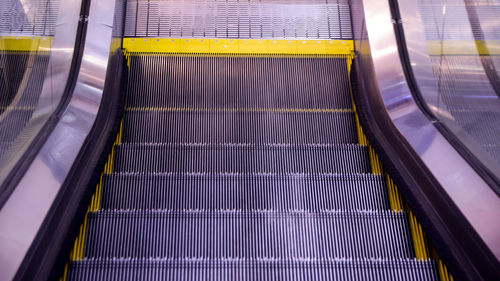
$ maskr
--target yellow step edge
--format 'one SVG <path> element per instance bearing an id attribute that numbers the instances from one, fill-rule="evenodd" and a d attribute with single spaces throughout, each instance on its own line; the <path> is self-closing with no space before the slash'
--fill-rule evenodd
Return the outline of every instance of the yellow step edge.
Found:
<path id="1" fill-rule="evenodd" d="M 375 152 L 371 145 L 368 145 L 369 151 L 370 160 L 372 169 L 372 173 L 376 175 L 380 175 L 382 174 L 382 170 L 380 161 L 377 154 Z"/>
<path id="2" fill-rule="evenodd" d="M 89 211 L 87 211 L 86 215 L 85 215 L 82 232 L 81 239 L 80 247 L 79 252 L 78 259 L 81 260 L 83 259 L 84 254 L 84 250 L 86 234 L 87 225 L 88 215 Z"/>
<path id="3" fill-rule="evenodd" d="M 389 197 L 392 211 L 398 212 L 402 211 L 402 209 L 398 201 L 398 192 L 393 183 L 392 178 L 387 174 L 386 173 L 386 178 L 388 189 Z"/>
<path id="4" fill-rule="evenodd" d="M 49 36 L 42 36 L 44 37 L 36 36 L 0 36 L 0 51 L 50 51 L 52 47 L 53 37 Z"/>
<path id="5" fill-rule="evenodd" d="M 279 54 L 302 55 L 352 55 L 354 48 L 353 40 L 301 40 L 289 39 L 282 40 L 266 39 L 215 39 L 189 38 L 123 38 L 123 47 L 129 53 L 143 52 L 146 53 L 182 53 L 205 54 Z"/>
<path id="6" fill-rule="evenodd" d="M 65 265 L 63 273 L 63 276 L 58 280 L 62 281 L 66 281 L 67 280 L 67 276 L 69 264 L 69 263 L 68 261 Z"/>
<path id="7" fill-rule="evenodd" d="M 100 210 L 102 194 L 102 185 L 103 173 L 101 173 L 97 189 L 98 198 L 95 210 L 93 211 L 97 211 Z"/>

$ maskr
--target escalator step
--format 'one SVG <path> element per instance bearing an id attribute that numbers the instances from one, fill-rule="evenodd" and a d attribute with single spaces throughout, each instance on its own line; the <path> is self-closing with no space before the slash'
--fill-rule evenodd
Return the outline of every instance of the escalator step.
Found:
<path id="1" fill-rule="evenodd" d="M 124 135 L 123 142 L 156 143 L 168 142 L 173 143 L 354 143 L 358 142 L 354 112 L 317 112 L 297 111 L 293 112 L 279 111 L 220 111 L 208 110 L 168 110 L 128 111 L 125 116 L 123 129 Z M 170 128 L 165 130 L 159 128 Z"/>
<path id="2" fill-rule="evenodd" d="M 122 144 L 116 147 L 114 165 L 114 172 L 173 172 L 204 173 L 370 173 L 370 164 L 367 147 L 352 144 L 336 145 L 255 145 L 233 144 Z"/>
<path id="3" fill-rule="evenodd" d="M 113 174 L 104 176 L 102 190 L 101 209 L 166 210 L 277 210 L 281 211 L 298 210 L 318 211 L 323 210 L 386 210 L 390 208 L 386 185 L 384 177 L 369 174 L 357 175 L 324 175 L 318 176 L 290 175 L 212 175 L 192 174 L 188 175 L 166 174 Z"/>
<path id="4" fill-rule="evenodd" d="M 255 260 L 251 261 L 233 260 L 208 261 L 200 260 L 183 260 L 177 261 L 161 259 L 104 259 L 90 259 L 71 263 L 69 279 L 77 281 L 81 280 L 102 281 L 112 280 L 131 281 L 173 280 L 180 281 L 196 280 L 213 281 L 231 281 L 235 280 L 256 281 L 273 281 L 277 280 L 290 281 L 329 281 L 333 280 L 348 281 L 435 281 L 439 280 L 434 261 L 418 261 L 413 259 L 397 260 L 330 260 L 326 261 L 308 260 L 293 260 L 289 261 L 271 260 Z"/>
<path id="5" fill-rule="evenodd" d="M 302 58 L 279 56 L 268 57 L 252 56 L 234 56 L 222 57 L 218 56 L 166 55 L 137 54 L 130 57 L 130 75 L 127 96 L 127 108 L 158 107 L 204 108 L 343 108 L 352 108 L 346 59 L 339 57 L 314 57 Z"/>
<path id="6" fill-rule="evenodd" d="M 362 211 L 342 212 L 325 212 L 219 211 L 215 212 L 197 211 L 101 211 L 89 214 L 87 227 L 88 231 L 86 248 L 84 253 L 85 257 L 100 258 L 126 257 L 161 258 L 191 258 L 206 259 L 239 258 L 247 259 L 251 258 L 286 259 L 296 258 L 309 259 L 354 258 L 411 258 L 413 254 L 410 234 L 406 214 L 389 211 L 367 212 Z"/>

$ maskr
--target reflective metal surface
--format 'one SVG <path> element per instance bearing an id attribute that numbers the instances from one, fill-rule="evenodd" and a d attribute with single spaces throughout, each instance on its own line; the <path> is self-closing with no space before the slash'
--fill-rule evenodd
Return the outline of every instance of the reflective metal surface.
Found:
<path id="1" fill-rule="evenodd" d="M 418 86 L 429 109 L 439 121 L 446 125 L 464 145 L 493 174 L 500 180 L 500 98 L 494 85 L 500 83 L 494 65 L 497 57 L 492 38 L 500 39 L 500 33 L 496 34 L 494 21 L 486 10 L 500 10 L 500 3 L 489 1 L 476 1 L 469 3 L 460 0 L 427 2 L 403 0 L 399 4 L 407 45 L 412 66 Z M 488 24 L 493 25 L 486 27 L 483 31 L 482 26 Z"/>
<path id="2" fill-rule="evenodd" d="M 56 127 L 9 199 L 0 212 L 0 269 L 0 280 L 11 280 L 30 246 L 74 160 L 94 122 L 100 104 L 110 50 L 115 0 L 109 1 L 92 1 L 90 9 L 85 47 L 77 82 L 70 102 Z M 54 41 L 54 52 L 60 54 L 52 59 L 53 74 L 53 80 L 61 83 L 67 79 L 67 73 L 60 72 L 60 66 L 71 60 L 73 44 L 64 44 L 56 42 L 58 33 L 57 28 L 70 27 L 75 27 L 72 34 L 67 28 L 65 37 L 61 35 L 60 40 L 74 38 L 80 9 L 80 1 L 62 1 L 60 21 L 56 28 L 56 37 Z M 57 83 L 52 85 L 44 85 L 44 99 L 36 113 L 39 117 L 49 113 L 53 106 L 50 100 L 59 98 L 62 92 L 61 85 Z"/>
<path id="3" fill-rule="evenodd" d="M 500 258 L 500 230 L 497 226 L 497 222 L 500 215 L 500 199 L 497 195 L 441 134 L 421 111 L 415 102 L 406 80 L 400 59 L 389 5 L 387 1 L 377 1 L 363 0 L 367 32 L 369 40 L 356 40 L 356 47 L 361 56 L 372 57 L 379 90 L 387 111 L 394 124 L 442 186 L 497 258 Z M 420 90 L 427 96 L 435 88 L 428 68 L 422 68 L 421 79 L 425 79 Z M 429 58 L 411 45 L 407 51 L 422 59 L 418 62 L 424 64 L 429 63 Z M 412 19 L 404 18 L 403 21 Z"/>
<path id="4" fill-rule="evenodd" d="M 71 64 L 75 39 L 76 27 L 78 20 L 73 17 L 78 15 L 79 10 L 71 6 L 80 1 L 65 1 L 61 4 L 59 0 L 4 0 L 0 8 L 0 51 L 2 55 L 0 60 L 1 84 L 8 84 L 0 86 L 1 103 L 0 128 L 0 207 L 12 190 L 5 190 L 3 183 L 6 178 L 25 152 L 60 101 L 60 97 L 65 85 Z M 16 57 L 26 57 L 25 61 Z M 14 70 L 11 63 L 16 63 Z"/>

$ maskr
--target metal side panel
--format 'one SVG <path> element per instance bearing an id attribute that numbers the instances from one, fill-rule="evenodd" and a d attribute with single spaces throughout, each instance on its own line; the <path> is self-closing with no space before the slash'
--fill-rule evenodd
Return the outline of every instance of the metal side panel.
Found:
<path id="1" fill-rule="evenodd" d="M 451 208 L 455 204 L 458 209 L 485 243 L 497 257 L 500 257 L 500 238 L 497 221 L 500 214 L 500 199 L 497 195 L 483 179 L 455 149 L 426 116 L 422 112 L 417 102 L 414 98 L 401 61 L 400 52 L 395 32 L 395 24 L 401 24 L 393 21 L 389 1 L 355 1 L 355 8 L 365 15 L 365 22 L 355 24 L 355 46 L 359 54 L 358 62 L 368 69 L 373 69 L 374 80 L 366 83 L 375 90 L 371 91 L 372 100 L 380 100 L 382 107 L 375 110 L 382 110 L 387 117 L 387 123 L 392 121 L 397 131 L 397 136 L 410 145 L 412 150 L 419 158 L 444 190 L 446 196 L 452 199 Z M 433 90 L 433 85 L 432 69 L 426 67 L 431 65 L 429 56 L 421 48 L 425 41 L 421 19 L 413 12 L 406 15 L 402 15 L 405 32 L 418 33 L 411 36 L 411 41 L 407 41 L 408 53 L 418 59 L 415 68 L 415 75 L 420 77 L 423 81 L 424 88 L 420 89 L 424 95 L 426 90 Z M 416 11 L 416 1 L 399 1 L 399 5 L 409 5 L 415 7 L 406 11 Z M 455 237 L 460 240 L 460 235 Z"/>
<path id="2" fill-rule="evenodd" d="M 0 257 L 1 273 L 0 280 L 11 280 L 16 272 L 35 237 L 61 186 L 81 146 L 93 124 L 100 104 L 110 51 L 115 1 L 92 1 L 87 29 L 87 37 L 78 77 L 71 100 L 55 128 L 5 205 L 0 212 Z M 73 3 L 71 7 L 79 13 L 80 5 Z M 61 48 L 54 51 L 66 53 L 68 49 Z"/>

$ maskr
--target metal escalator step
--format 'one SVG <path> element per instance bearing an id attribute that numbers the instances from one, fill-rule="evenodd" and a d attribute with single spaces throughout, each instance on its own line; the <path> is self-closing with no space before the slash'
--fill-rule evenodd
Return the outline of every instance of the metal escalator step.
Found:
<path id="1" fill-rule="evenodd" d="M 277 280 L 288 281 L 329 281 L 333 280 L 348 281 L 435 281 L 439 280 L 437 268 L 434 261 L 421 261 L 413 259 L 395 260 L 329 260 L 325 261 L 307 260 L 222 260 L 215 261 L 193 260 L 138 259 L 84 259 L 86 260 L 71 263 L 68 275 L 70 280 L 105 281 L 109 280 L 132 281 L 172 280 L 181 281 L 195 280 L 214 281 L 232 281 L 236 280 L 255 281 L 273 281 Z"/>
<path id="2" fill-rule="evenodd" d="M 350 9 L 348 0 L 327 1 L 323 0 L 288 0 L 284 1 L 266 0 L 224 1 L 211 0 L 183 1 L 155 1 L 127 0 L 124 31 L 125 37 L 166 37 L 199 38 L 227 38 L 234 39 L 238 38 L 275 39 L 287 40 L 294 39 L 352 39 Z"/>
<path id="3" fill-rule="evenodd" d="M 150 258 L 170 258 L 174 259 L 185 258 L 208 259 L 236 258 L 243 259 L 259 258 L 272 259 L 291 259 L 295 258 L 310 259 L 354 258 L 412 258 L 413 253 L 409 228 L 406 214 L 389 211 L 367 212 L 360 211 L 344 212 L 316 212 L 220 211 L 214 212 L 194 211 L 101 211 L 89 214 L 87 225 L 88 233 L 84 256 L 91 258 L 133 257 Z"/>
<path id="4" fill-rule="evenodd" d="M 386 185 L 385 177 L 370 174 L 346 175 L 246 175 L 160 174 L 112 174 L 104 176 L 101 203 L 101 209 L 158 210 L 276 210 L 280 211 L 301 210 L 315 211 L 326 210 L 386 210 L 390 208 Z"/>
<path id="5" fill-rule="evenodd" d="M 130 74 L 127 95 L 127 104 L 128 108 L 145 107 L 215 108 L 353 108 L 350 93 L 347 59 L 339 57 L 309 57 L 305 58 L 276 56 L 271 57 L 251 56 L 227 56 L 229 57 L 194 55 L 165 55 L 137 54 L 130 57 Z"/>
<path id="6" fill-rule="evenodd" d="M 298 111 L 292 112 L 288 111 L 230 111 L 203 109 L 201 110 L 164 110 L 128 111 L 124 118 L 124 134 L 123 142 L 160 143 L 168 142 L 173 143 L 354 143 L 358 142 L 354 112 L 318 112 Z M 159 128 L 170 128 L 165 131 Z"/>
<path id="7" fill-rule="evenodd" d="M 367 148 L 359 145 L 348 144 L 332 145 L 260 145 L 238 144 L 122 144 L 116 147 L 113 170 L 117 172 L 133 172 L 216 173 L 370 173 L 370 163 Z"/>

